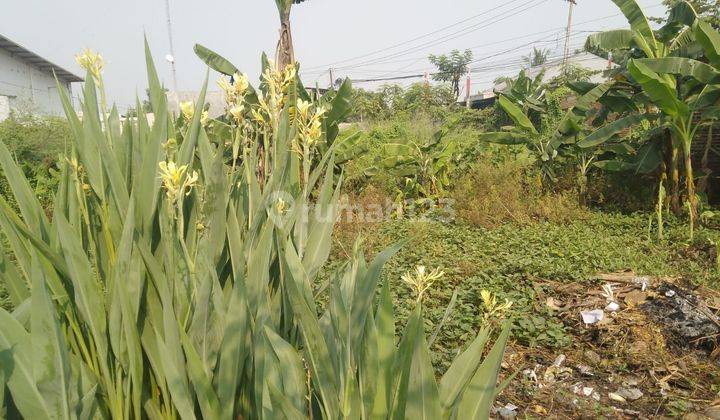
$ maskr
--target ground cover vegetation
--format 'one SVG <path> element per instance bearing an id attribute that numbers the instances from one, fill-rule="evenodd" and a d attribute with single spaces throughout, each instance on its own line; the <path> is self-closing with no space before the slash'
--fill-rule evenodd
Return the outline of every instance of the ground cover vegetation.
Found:
<path id="1" fill-rule="evenodd" d="M 480 111 L 454 105 L 470 55 L 433 56 L 441 84 L 420 83 L 366 91 L 342 82 L 324 96 L 307 93 L 297 74 L 289 22 L 293 1 L 277 1 L 282 33 L 274 61 L 263 57 L 263 76 L 257 88 L 229 61 L 199 44 L 195 53 L 223 77 L 218 83 L 226 95 L 226 115 L 212 121 L 204 111 L 204 87 L 197 102 L 182 104 L 179 115 L 170 112 L 148 51 L 149 101 L 134 108 L 154 111 L 154 125 L 136 113 L 121 123 L 118 110 L 105 104 L 99 55 L 88 51 L 78 57 L 87 71 L 81 121 L 67 102 L 67 121 L 14 118 L 0 124 L 0 163 L 4 175 L 0 219 L 5 249 L 1 256 L 0 407 L 8 418 L 340 418 L 486 418 L 490 415 L 535 417 L 710 416 L 720 388 L 714 330 L 703 323 L 699 336 L 681 336 L 671 326 L 681 309 L 662 315 L 677 293 L 711 325 L 720 304 L 720 213 L 711 206 L 710 184 L 717 182 L 704 160 L 691 154 L 699 133 L 717 129 L 720 82 L 717 8 L 707 1 L 668 1 L 664 18 L 648 19 L 634 0 L 612 0 L 628 19 L 629 28 L 590 35 L 585 49 L 617 63 L 599 83 L 587 70 L 569 67 L 555 80 L 523 72 L 503 79 L 496 104 Z M 621 304 L 599 324 L 584 324 L 579 311 L 605 307 L 609 302 Z M 542 66 L 546 52 L 537 49 L 528 56 L 527 66 Z"/>

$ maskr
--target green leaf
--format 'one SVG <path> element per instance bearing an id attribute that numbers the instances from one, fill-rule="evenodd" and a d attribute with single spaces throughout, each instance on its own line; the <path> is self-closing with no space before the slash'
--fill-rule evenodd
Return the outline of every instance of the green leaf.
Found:
<path id="1" fill-rule="evenodd" d="M 605 125 L 588 135 L 582 140 L 578 142 L 578 146 L 582 148 L 587 148 L 596 146 L 601 144 L 612 138 L 614 136 L 640 123 L 648 118 L 648 116 L 644 114 L 633 114 L 619 119 Z"/>
<path id="2" fill-rule="evenodd" d="M 405 411 L 406 418 L 428 420 L 441 419 L 441 407 L 439 393 L 425 335 L 424 322 L 421 321 L 416 324 L 418 329 L 412 356 L 407 392 L 408 396 Z"/>
<path id="3" fill-rule="evenodd" d="M 38 257 L 33 255 L 33 282 L 31 323 L 32 357 L 33 374 L 38 390 L 43 396 L 53 419 L 70 419 L 75 407 L 70 407 L 70 370 L 68 348 L 64 335 L 60 328 L 56 312 L 46 288 L 44 272 Z"/>
<path id="4" fill-rule="evenodd" d="M 199 44 L 195 44 L 193 49 L 197 56 L 211 68 L 219 72 L 228 76 L 232 76 L 240 71 L 231 62 L 215 52 Z"/>
<path id="5" fill-rule="evenodd" d="M 474 375 L 481 363 L 484 349 L 489 338 L 490 330 L 484 327 L 476 336 L 468 348 L 456 358 L 443 376 L 440 383 L 440 396 L 443 406 L 447 410 L 452 409 L 458 402 L 469 381 Z"/>
<path id="6" fill-rule="evenodd" d="M 285 282 L 288 292 L 289 299 L 301 330 L 305 347 L 305 359 L 311 370 L 313 381 L 320 394 L 324 412 L 327 418 L 335 418 L 339 412 L 338 401 L 339 392 L 328 347 L 319 325 L 316 314 L 312 311 L 303 294 L 298 288 L 297 284 L 301 278 Z M 287 253 L 293 246 L 289 239 L 284 246 Z"/>
<path id="7" fill-rule="evenodd" d="M 220 413 L 221 413 L 220 402 L 204 369 L 201 357 L 197 352 L 191 341 L 185 332 L 180 329 L 180 335 L 186 358 L 186 365 L 188 374 L 195 390 L 195 394 L 197 398 L 203 417 L 209 419 L 217 419 L 221 418 Z"/>
<path id="8" fill-rule="evenodd" d="M 705 84 L 716 84 L 720 83 L 720 71 L 705 63 L 696 60 L 680 57 L 666 57 L 668 58 L 648 59 L 637 59 L 635 63 L 641 63 L 651 70 L 657 73 L 664 73 L 675 74 L 687 77 L 692 77 Z"/>
<path id="9" fill-rule="evenodd" d="M 527 134 L 524 134 L 512 132 L 490 132 L 486 133 L 482 133 L 478 134 L 478 139 L 482 142 L 496 143 L 498 144 L 511 145 L 524 144 L 528 143 L 530 139 Z"/>
<path id="10" fill-rule="evenodd" d="M 149 88 L 149 97 L 151 106 L 157 122 L 161 115 L 167 113 L 167 102 L 164 89 L 161 84 L 157 73 L 147 39 L 145 36 L 144 40 L 146 64 Z M 141 107 L 136 109 L 140 112 Z"/>
<path id="11" fill-rule="evenodd" d="M 25 280 L 18 271 L 14 263 L 7 258 L 5 252 L 0 252 L 0 276 L 4 281 L 10 300 L 14 307 L 17 307 L 30 296 L 30 291 Z"/>
<path id="12" fill-rule="evenodd" d="M 504 95 L 500 95 L 498 102 L 503 109 L 508 115 L 519 127 L 537 136 L 538 132 L 530 120 L 520 108 L 506 97 Z"/>
<path id="13" fill-rule="evenodd" d="M 592 34 L 586 39 L 585 50 L 592 51 L 602 50 L 606 51 L 623 50 L 632 48 L 634 37 L 633 31 L 626 29 L 620 29 L 616 30 L 610 30 Z"/>
<path id="14" fill-rule="evenodd" d="M 29 419 L 51 419 L 53 410 L 47 404 L 42 394 L 36 385 L 31 358 L 33 353 L 30 334 L 23 327 L 10 313 L 0 307 L 0 369 L 2 369 L 7 380 L 7 384 L 11 394 L 13 403 L 24 418 Z"/>
<path id="15" fill-rule="evenodd" d="M 299 412 L 306 411 L 305 402 L 306 387 L 305 380 L 305 374 L 301 357 L 297 352 L 294 347 L 267 326 L 265 326 L 264 331 L 274 353 L 283 372 L 282 378 L 283 390 L 283 397 Z"/>
<path id="16" fill-rule="evenodd" d="M 488 419 L 492 405 L 496 395 L 496 384 L 502 361 L 506 343 L 509 335 L 509 323 L 504 328 L 494 345 L 468 384 L 467 388 L 463 394 L 458 407 L 458 418 L 467 419 Z"/>
<path id="17" fill-rule="evenodd" d="M 653 48 L 656 44 L 653 30 L 648 20 L 636 0 L 612 0 L 621 10 L 625 16 L 633 31 L 637 33 Z"/>
<path id="18" fill-rule="evenodd" d="M 81 316 L 88 326 L 98 351 L 98 357 L 106 357 L 107 348 L 106 333 L 107 329 L 106 320 L 106 313 L 103 293 L 100 288 L 95 275 L 77 235 L 67 220 L 61 214 L 56 214 L 55 220 L 59 235 L 63 239 L 61 243 L 68 270 L 69 275 L 73 285 L 74 295 L 74 301 Z"/>
<path id="19" fill-rule="evenodd" d="M 395 343 L 395 324 L 389 279 L 386 279 L 383 285 L 379 304 L 375 315 L 378 335 L 377 340 L 377 355 L 379 363 L 376 391 L 376 395 L 372 412 L 372 417 L 378 419 L 383 419 L 387 417 L 392 401 L 392 393 L 393 363 L 396 350 Z"/>
<path id="20" fill-rule="evenodd" d="M 720 67 L 720 33 L 716 30 L 708 23 L 699 19 L 695 24 L 694 29 L 695 37 L 702 47 L 708 60 L 717 68 Z"/>
<path id="21" fill-rule="evenodd" d="M 643 87 L 643 90 L 658 107 L 666 114 L 672 118 L 684 118 L 689 114 L 689 110 L 688 106 L 678 99 L 675 87 L 669 84 L 668 81 L 662 78 L 639 60 L 630 60 L 628 64 L 628 69 L 637 82 Z"/>

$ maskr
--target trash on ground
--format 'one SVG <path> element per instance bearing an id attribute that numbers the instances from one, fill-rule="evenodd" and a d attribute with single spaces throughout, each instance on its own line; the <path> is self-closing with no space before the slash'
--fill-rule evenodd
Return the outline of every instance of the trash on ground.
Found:
<path id="1" fill-rule="evenodd" d="M 584 323 L 588 325 L 595 324 L 603 320 L 604 318 L 604 311 L 600 309 L 594 309 L 596 310 L 581 311 L 581 315 Z"/>
<path id="2" fill-rule="evenodd" d="M 626 402 L 626 399 L 622 396 L 616 393 L 612 392 L 608 393 L 608 396 L 611 400 L 619 402 Z"/>
<path id="3" fill-rule="evenodd" d="M 615 302 L 611 302 L 606 306 L 605 310 L 609 311 L 610 312 L 617 312 L 620 308 L 619 304 Z"/>
<path id="4" fill-rule="evenodd" d="M 620 396 L 625 399 L 630 401 L 634 401 L 640 398 L 645 394 L 637 388 L 619 388 L 615 394 Z"/>

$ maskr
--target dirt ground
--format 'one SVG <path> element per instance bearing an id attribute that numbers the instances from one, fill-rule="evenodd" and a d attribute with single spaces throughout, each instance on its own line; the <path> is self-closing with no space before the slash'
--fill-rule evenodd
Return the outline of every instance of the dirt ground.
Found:
<path id="1" fill-rule="evenodd" d="M 495 417 L 504 419 L 515 418 L 655 418 L 720 419 L 720 359 L 720 339 L 720 293 L 706 288 L 694 288 L 681 280 L 669 278 L 647 278 L 628 272 L 602 275 L 588 282 L 564 284 L 547 281 L 541 286 L 545 293 L 538 303 L 552 308 L 563 321 L 573 341 L 570 346 L 552 353 L 548 348 L 512 346 L 506 352 L 503 372 L 511 372 L 520 367 L 521 371 L 497 399 Z M 603 319 L 599 321 L 588 313 L 585 321 L 580 312 L 603 309 Z"/>

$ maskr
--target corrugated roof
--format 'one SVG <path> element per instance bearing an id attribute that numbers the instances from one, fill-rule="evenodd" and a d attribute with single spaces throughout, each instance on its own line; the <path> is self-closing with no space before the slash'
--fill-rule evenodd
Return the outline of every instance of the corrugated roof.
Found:
<path id="1" fill-rule="evenodd" d="M 5 37 L 0 34 L 0 49 L 6 50 L 15 56 L 44 71 L 51 73 L 54 71 L 58 78 L 66 82 L 82 82 L 83 78 L 72 73 L 34 53 L 24 47 Z"/>

